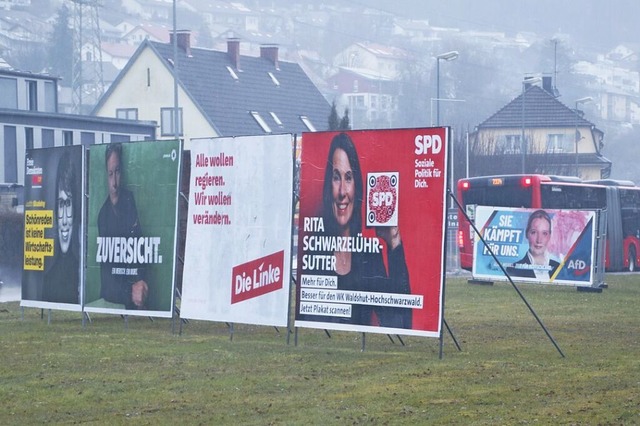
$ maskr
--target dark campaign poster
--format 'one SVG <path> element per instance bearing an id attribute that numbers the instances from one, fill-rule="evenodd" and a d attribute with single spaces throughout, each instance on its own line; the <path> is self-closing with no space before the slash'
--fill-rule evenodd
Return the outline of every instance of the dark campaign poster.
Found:
<path id="1" fill-rule="evenodd" d="M 440 331 L 442 304 L 447 148 L 448 129 L 444 128 L 305 133 L 302 138 L 302 152 L 298 252 L 296 326 L 318 328 L 431 336 L 438 336 Z"/>
<path id="2" fill-rule="evenodd" d="M 178 180 L 181 157 L 181 145 L 179 141 L 154 141 L 117 144 L 94 145 L 90 148 L 89 165 L 89 191 L 87 233 L 87 273 L 85 289 L 85 311 L 100 312 L 168 317 L 172 315 L 175 274 L 175 256 L 177 221 Z"/>
<path id="3" fill-rule="evenodd" d="M 83 178 L 84 174 L 83 161 L 84 148 L 80 146 L 50 148 L 27 150 L 25 170 L 25 213 L 23 277 L 22 282 L 22 306 L 77 310 L 81 308 L 81 294 L 83 250 Z"/>

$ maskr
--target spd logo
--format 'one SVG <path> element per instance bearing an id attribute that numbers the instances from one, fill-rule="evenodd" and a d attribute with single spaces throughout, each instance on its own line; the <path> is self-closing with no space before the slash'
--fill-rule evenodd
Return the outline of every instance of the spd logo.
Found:
<path id="1" fill-rule="evenodd" d="M 397 226 L 398 222 L 398 206 L 399 172 L 384 172 L 382 173 L 368 173 L 367 178 L 367 205 L 366 226 Z"/>

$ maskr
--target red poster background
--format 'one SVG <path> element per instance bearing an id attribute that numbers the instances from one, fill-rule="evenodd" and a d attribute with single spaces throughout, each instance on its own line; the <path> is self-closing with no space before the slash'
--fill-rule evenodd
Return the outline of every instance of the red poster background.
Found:
<path id="1" fill-rule="evenodd" d="M 446 209 L 445 196 L 447 177 L 446 169 L 448 142 L 448 128 L 423 128 L 417 129 L 346 131 L 354 143 L 361 163 L 365 201 L 362 210 L 363 233 L 365 237 L 375 237 L 375 229 L 366 227 L 366 177 L 368 172 L 399 172 L 398 224 L 404 248 L 410 282 L 411 294 L 424 296 L 424 308 L 413 310 L 412 329 L 431 332 L 440 332 L 441 295 L 444 278 L 443 262 L 444 256 L 444 224 Z M 305 234 L 302 224 L 305 217 L 321 216 L 322 188 L 327 157 L 331 141 L 338 132 L 303 133 L 301 154 L 300 213 L 298 231 L 298 276 L 304 273 L 302 269 L 302 239 Z M 416 137 L 438 135 L 443 143 L 438 153 L 417 154 Z M 426 169 L 415 165 L 432 159 L 434 163 L 429 169 L 440 171 L 440 175 L 427 178 L 428 188 L 416 188 L 416 169 Z M 301 286 L 297 286 L 298 300 Z"/>

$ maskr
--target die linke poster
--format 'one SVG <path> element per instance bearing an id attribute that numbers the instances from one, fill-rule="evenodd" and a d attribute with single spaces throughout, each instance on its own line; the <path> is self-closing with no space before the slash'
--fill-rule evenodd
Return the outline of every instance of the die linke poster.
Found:
<path id="1" fill-rule="evenodd" d="M 299 227 L 298 229 L 296 326 L 303 327 L 438 337 L 440 332 L 442 305 L 447 153 L 449 129 L 445 128 L 408 129 L 305 133 L 302 137 Z"/>
<path id="2" fill-rule="evenodd" d="M 547 284 L 589 286 L 593 285 L 593 256 L 595 248 L 595 211 L 587 211 L 547 209 L 519 209 L 499 207 L 477 206 L 475 213 L 475 223 L 487 245 L 482 243 L 479 236 L 475 236 L 473 271 L 474 278 L 498 280 L 506 280 L 507 277 L 491 254 L 490 249 L 512 279 L 516 281 Z"/>
<path id="3" fill-rule="evenodd" d="M 288 325 L 291 260 L 293 180 L 293 144 L 291 135 L 260 136 L 195 140 L 191 142 L 190 188 L 181 309 L 181 316 L 185 318 L 237 323 L 278 326 Z"/>

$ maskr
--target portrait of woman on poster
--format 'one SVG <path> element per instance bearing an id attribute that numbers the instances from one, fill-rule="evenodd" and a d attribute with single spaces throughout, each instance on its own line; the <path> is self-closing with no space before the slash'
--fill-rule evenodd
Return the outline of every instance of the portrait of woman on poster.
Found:
<path id="1" fill-rule="evenodd" d="M 77 193 L 77 174 L 69 152 L 65 152 L 61 157 L 58 163 L 56 178 L 54 213 L 56 221 L 56 233 L 54 253 L 54 262 L 51 268 L 46 273 L 43 286 L 43 301 L 75 304 L 79 303 L 79 288 L 80 278 L 79 259 L 75 252 L 73 239 L 78 237 L 77 227 L 79 220 L 79 208 L 81 201 Z"/>
<path id="2" fill-rule="evenodd" d="M 559 262 L 552 258 L 547 248 L 549 242 L 551 238 L 552 228 L 552 223 L 549 214 L 543 210 L 536 210 L 529 216 L 525 232 L 525 236 L 528 241 L 528 249 L 523 258 L 515 262 L 513 266 L 506 269 L 509 275 L 518 277 L 533 278 L 544 281 L 549 281 L 559 266 Z"/>
<path id="3" fill-rule="evenodd" d="M 355 237 L 362 233 L 363 180 L 360 162 L 353 142 L 347 134 L 341 133 L 334 137 L 330 146 L 324 177 L 322 212 L 325 233 L 332 236 Z M 335 251 L 335 272 L 338 278 L 338 290 L 346 290 L 404 294 L 410 294 L 409 276 L 399 229 L 399 227 L 376 227 L 376 236 L 385 242 L 388 272 L 383 261 L 383 252 L 367 253 L 351 251 Z M 408 308 L 387 307 L 353 304 L 351 318 L 345 320 L 354 324 L 399 328 L 412 328 L 412 310 Z"/>

